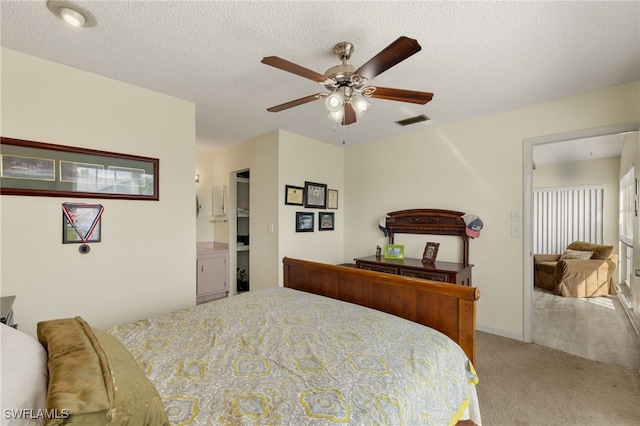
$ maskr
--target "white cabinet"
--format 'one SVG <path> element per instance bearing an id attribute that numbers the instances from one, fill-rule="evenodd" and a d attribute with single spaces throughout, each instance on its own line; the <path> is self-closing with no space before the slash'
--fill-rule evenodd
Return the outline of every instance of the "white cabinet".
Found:
<path id="1" fill-rule="evenodd" d="M 200 303 L 224 297 L 226 296 L 229 290 L 229 271 L 228 267 L 229 251 L 206 251 L 198 253 L 196 265 L 197 267 L 197 281 L 196 302 Z"/>

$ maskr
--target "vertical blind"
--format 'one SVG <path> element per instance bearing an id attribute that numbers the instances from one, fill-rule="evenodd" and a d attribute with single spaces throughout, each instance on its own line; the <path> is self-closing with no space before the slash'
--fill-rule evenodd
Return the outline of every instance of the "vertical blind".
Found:
<path id="1" fill-rule="evenodd" d="M 603 202 L 604 188 L 599 186 L 590 186 L 577 188 L 548 188 L 534 190 L 533 197 L 534 215 L 533 213 L 534 225 L 533 240 L 534 253 L 563 253 L 570 243 L 577 240 L 599 244 L 603 243 Z"/>

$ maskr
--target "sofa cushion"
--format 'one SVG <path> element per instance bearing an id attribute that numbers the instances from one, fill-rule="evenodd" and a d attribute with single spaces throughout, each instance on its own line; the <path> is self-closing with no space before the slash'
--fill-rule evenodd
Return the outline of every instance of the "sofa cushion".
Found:
<path id="1" fill-rule="evenodd" d="M 597 244 L 579 241 L 575 241 L 568 246 L 567 249 L 582 251 L 593 251 L 592 259 L 605 260 L 610 256 L 613 251 L 613 246 Z"/>

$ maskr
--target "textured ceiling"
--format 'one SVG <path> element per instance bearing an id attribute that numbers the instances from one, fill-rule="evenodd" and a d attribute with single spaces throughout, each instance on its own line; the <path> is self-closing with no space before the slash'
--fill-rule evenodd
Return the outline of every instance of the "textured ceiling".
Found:
<path id="1" fill-rule="evenodd" d="M 626 134 L 622 133 L 595 137 L 567 140 L 548 144 L 536 145 L 533 148 L 533 157 L 534 165 L 541 165 L 559 163 L 568 163 L 596 159 L 618 157 L 620 156 L 625 142 Z"/>
<path id="2" fill-rule="evenodd" d="M 640 2 L 432 2 L 380 1 L 376 2 L 280 1 L 275 2 L 209 1 L 76 1 L 95 16 L 99 24 L 92 28 L 71 28 L 47 9 L 45 1 L 1 1 L 1 46 L 195 102 L 197 115 L 196 141 L 199 148 L 216 150 L 280 128 L 329 143 L 360 143 L 536 103 L 640 79 Z M 325 90 L 314 82 L 260 63 L 263 56 L 278 56 L 321 73 L 340 62 L 333 54 L 333 45 L 344 40 L 356 45 L 350 63 L 361 65 L 401 35 L 417 39 L 423 50 L 373 79 L 371 84 L 435 93 L 433 101 L 423 106 L 373 98 L 370 111 L 353 126 L 337 126 L 329 120 L 321 100 L 276 113 L 265 111 L 269 107 Z M 432 120 L 403 128 L 396 125 L 394 121 L 425 113 Z"/>

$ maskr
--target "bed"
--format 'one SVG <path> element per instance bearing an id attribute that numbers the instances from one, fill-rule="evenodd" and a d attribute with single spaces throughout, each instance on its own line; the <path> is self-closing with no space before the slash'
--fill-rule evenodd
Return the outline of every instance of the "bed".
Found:
<path id="1" fill-rule="evenodd" d="M 46 321 L 38 324 L 38 336 L 48 355 L 49 386 L 46 394 L 49 424 L 195 425 L 222 424 L 423 424 L 446 425 L 466 421 L 481 424 L 475 388 L 478 379 L 472 366 L 475 354 L 475 302 L 479 296 L 478 289 L 285 258 L 284 263 L 284 288 L 265 289 L 223 299 L 114 327 L 106 332 L 94 329 L 80 317 Z"/>

